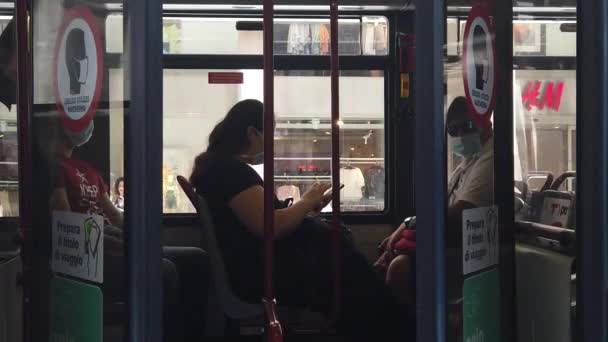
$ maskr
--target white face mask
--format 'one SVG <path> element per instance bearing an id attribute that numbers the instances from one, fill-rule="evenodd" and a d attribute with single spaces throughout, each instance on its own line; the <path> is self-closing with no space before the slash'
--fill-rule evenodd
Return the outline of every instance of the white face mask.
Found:
<path id="1" fill-rule="evenodd" d="M 264 154 L 263 152 L 252 155 L 243 155 L 239 156 L 239 159 L 244 162 L 250 165 L 260 165 L 264 163 Z"/>
<path id="2" fill-rule="evenodd" d="M 66 128 L 65 133 L 70 140 L 70 141 L 74 146 L 79 147 L 85 144 L 91 139 L 94 129 L 94 123 L 92 120 L 90 123 L 83 131 L 79 132 L 71 132 L 67 129 Z"/>
<path id="3" fill-rule="evenodd" d="M 79 67 L 79 75 L 78 82 L 81 84 L 85 84 L 87 80 L 88 76 L 88 57 L 83 58 L 85 59 L 80 60 L 74 59 L 74 63 L 78 63 Z"/>
<path id="4" fill-rule="evenodd" d="M 259 165 L 264 163 L 264 153 L 262 152 L 263 153 L 259 153 L 255 155 L 254 154 L 251 164 L 254 165 Z"/>

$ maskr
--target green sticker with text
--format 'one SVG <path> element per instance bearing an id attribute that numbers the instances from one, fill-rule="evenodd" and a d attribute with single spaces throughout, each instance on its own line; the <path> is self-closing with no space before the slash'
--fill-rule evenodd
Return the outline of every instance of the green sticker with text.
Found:
<path id="1" fill-rule="evenodd" d="M 499 282 L 498 271 L 495 269 L 467 279 L 464 282 L 463 324 L 464 342 L 499 342 Z"/>
<path id="2" fill-rule="evenodd" d="M 50 326 L 50 342 L 101 342 L 103 333 L 102 309 L 103 305 L 102 292 L 98 287 L 60 277 L 53 277 L 51 281 L 50 290 Z"/>

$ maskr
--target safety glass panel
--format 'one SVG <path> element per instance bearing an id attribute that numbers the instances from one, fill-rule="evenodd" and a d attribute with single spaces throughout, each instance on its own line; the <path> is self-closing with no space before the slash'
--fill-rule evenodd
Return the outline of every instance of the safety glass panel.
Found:
<path id="1" fill-rule="evenodd" d="M 501 213 L 495 199 L 495 130 L 503 129 L 494 125 L 496 98 L 508 94 L 498 94 L 498 76 L 505 71 L 497 62 L 497 45 L 500 39 L 495 28 L 499 13 L 494 12 L 495 1 L 477 1 L 474 6 L 464 8 L 446 18 L 447 28 L 444 70 L 446 75 L 445 126 L 447 176 L 446 221 L 445 229 L 446 243 L 446 259 L 447 331 L 448 341 L 500 340 L 501 311 L 500 307 L 501 293 L 500 279 L 501 275 L 499 217 Z M 455 6 L 457 1 L 448 1 L 448 6 Z"/>
<path id="2" fill-rule="evenodd" d="M 517 339 L 521 341 L 544 340 L 575 340 L 576 323 L 576 290 L 577 276 L 575 264 L 576 246 L 576 155 L 577 87 L 576 53 L 577 49 L 576 8 L 556 7 L 552 14 L 543 13 L 543 7 L 532 7 L 527 14 L 513 21 L 514 70 L 513 74 L 514 174 L 515 193 L 514 204 L 517 231 L 515 248 L 517 319 Z"/>
<path id="3" fill-rule="evenodd" d="M 116 107 L 120 107 L 122 112 L 128 101 L 123 90 L 126 79 L 122 74 L 112 84 L 105 47 L 107 40 L 104 28 L 108 13 L 87 2 L 32 1 L 32 41 L 33 69 L 32 78 L 33 102 L 31 119 L 33 187 L 33 244 L 44 247 L 33 249 L 36 271 L 44 275 L 38 279 L 32 278 L 36 283 L 28 309 L 40 311 L 32 339 L 39 341 L 66 341 L 70 340 L 103 341 L 118 341 L 126 339 L 129 319 L 127 282 L 128 278 L 124 220 L 124 182 L 114 182 L 119 177 L 112 177 L 110 164 L 111 120 L 125 120 L 113 117 Z M 121 69 L 129 62 L 125 55 L 120 57 L 116 67 Z M 115 28 L 113 35 L 122 37 L 124 33 L 122 26 Z M 125 147 L 122 143 L 113 147 L 124 151 Z M 48 329 L 38 327 L 41 318 Z"/>

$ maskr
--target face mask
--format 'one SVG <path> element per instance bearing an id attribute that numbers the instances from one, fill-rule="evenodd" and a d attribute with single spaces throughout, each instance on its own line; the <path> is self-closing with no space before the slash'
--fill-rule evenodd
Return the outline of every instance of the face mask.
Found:
<path id="1" fill-rule="evenodd" d="M 264 163 L 264 155 L 263 150 L 262 152 L 252 155 L 251 155 L 247 157 L 250 161 L 250 164 L 253 165 L 259 165 Z M 263 134 L 260 132 L 256 130 L 257 135 L 261 138 L 263 139 Z"/>
<path id="2" fill-rule="evenodd" d="M 74 146 L 79 147 L 87 143 L 91 138 L 94 130 L 94 125 L 92 120 L 91 122 L 83 131 L 76 133 L 71 132 L 67 129 L 66 128 L 65 133 L 70 140 L 70 141 Z"/>
<path id="3" fill-rule="evenodd" d="M 464 158 L 469 158 L 473 157 L 478 154 L 481 150 L 481 144 L 480 137 L 479 133 L 473 133 L 465 135 L 458 137 L 450 137 L 451 146 L 454 153 Z"/>
<path id="4" fill-rule="evenodd" d="M 259 165 L 264 163 L 264 153 L 262 152 L 263 153 L 259 153 L 253 156 L 251 165 Z"/>

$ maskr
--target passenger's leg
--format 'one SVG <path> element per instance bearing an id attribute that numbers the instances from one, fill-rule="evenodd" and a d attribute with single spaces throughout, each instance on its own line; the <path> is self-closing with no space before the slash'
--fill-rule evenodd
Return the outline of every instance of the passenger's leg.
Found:
<path id="1" fill-rule="evenodd" d="M 393 341 L 397 339 L 405 341 L 415 341 L 415 319 L 408 314 L 409 311 L 375 273 L 364 257 L 353 249 L 343 251 L 344 260 L 342 266 L 342 300 L 340 320 L 338 324 L 339 331 L 350 341 Z"/>
<path id="2" fill-rule="evenodd" d="M 412 278 L 412 264 L 413 260 L 407 255 L 399 255 L 393 259 L 388 268 L 386 279 L 386 283 L 394 292 L 396 296 L 409 306 L 414 306 L 413 295 L 415 289 L 411 286 L 413 285 Z"/>
<path id="3" fill-rule="evenodd" d="M 102 285 L 104 296 L 104 307 L 109 308 L 117 308 L 119 312 L 112 312 L 111 320 L 118 322 L 123 322 L 128 315 L 126 305 L 128 294 L 127 280 L 128 276 L 127 269 L 127 261 L 123 254 L 119 255 L 111 253 L 106 253 L 104 261 L 104 284 Z M 163 340 L 167 342 L 180 341 L 180 336 L 181 328 L 177 326 L 179 320 L 176 314 L 178 312 L 178 295 L 180 286 L 179 277 L 175 265 L 170 261 L 166 259 L 161 259 L 161 271 L 163 291 L 163 317 L 164 335 Z"/>
<path id="4" fill-rule="evenodd" d="M 362 254 L 358 253 L 350 240 L 343 236 L 341 242 L 342 275 L 341 280 L 341 307 L 337 324 L 338 333 L 346 337 L 346 341 L 389 341 L 389 338 L 406 338 L 415 335 L 415 320 L 408 319 L 408 311 L 392 293 Z M 332 289 L 332 257 L 331 230 L 327 227 L 314 227 L 306 226 L 287 240 L 278 244 L 275 258 L 276 264 L 275 283 L 279 305 L 310 306 L 321 311 L 327 312 L 331 311 L 334 295 Z"/>
<path id="5" fill-rule="evenodd" d="M 175 265 L 179 274 L 181 289 L 178 299 L 179 325 L 183 333 L 184 341 L 199 341 L 204 337 L 206 304 L 210 277 L 209 268 L 209 262 L 207 253 L 199 248 L 189 247 L 163 247 L 163 251 L 164 257 L 172 261 Z"/>

